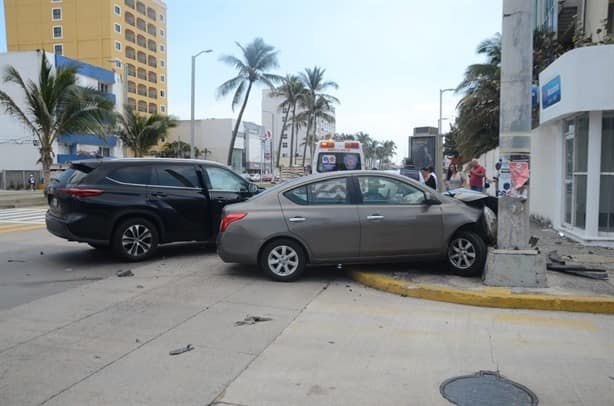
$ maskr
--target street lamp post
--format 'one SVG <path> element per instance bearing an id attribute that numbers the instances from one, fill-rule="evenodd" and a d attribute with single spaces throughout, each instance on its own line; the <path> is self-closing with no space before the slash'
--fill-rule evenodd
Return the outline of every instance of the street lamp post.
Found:
<path id="1" fill-rule="evenodd" d="M 443 191 L 443 181 L 442 176 L 443 164 L 445 160 L 445 156 L 443 148 L 443 144 L 442 123 L 443 120 L 442 115 L 442 109 L 443 95 L 445 92 L 456 91 L 452 88 L 447 88 L 445 89 L 439 89 L 439 117 L 438 124 L 437 145 L 436 150 L 437 150 L 435 162 L 436 166 L 437 184 L 439 191 Z"/>
<path id="2" fill-rule="evenodd" d="M 269 140 L 271 146 L 270 150 L 271 168 L 271 173 L 274 177 L 275 157 L 275 116 L 273 112 L 265 110 L 263 110 L 263 113 L 267 113 L 270 114 L 271 118 L 271 137 L 270 142 Z M 279 162 L 277 162 L 277 166 L 279 166 Z"/>
<path id="3" fill-rule="evenodd" d="M 212 51 L 211 49 L 207 49 L 199 52 L 192 56 L 191 65 L 191 110 L 190 133 L 190 158 L 192 159 L 194 158 L 195 128 L 194 116 L 195 106 L 195 68 L 196 58 L 200 55 L 204 53 L 211 53 Z"/>

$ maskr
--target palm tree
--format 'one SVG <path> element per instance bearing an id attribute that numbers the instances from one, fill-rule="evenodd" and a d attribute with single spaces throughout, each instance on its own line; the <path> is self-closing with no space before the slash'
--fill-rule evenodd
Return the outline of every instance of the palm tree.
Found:
<path id="1" fill-rule="evenodd" d="M 317 141 L 315 128 L 319 120 L 329 123 L 335 122 L 335 117 L 331 114 L 332 110 L 331 102 L 328 99 L 321 95 L 316 95 L 315 100 L 312 94 L 308 93 L 305 97 L 304 106 L 305 110 L 299 114 L 300 119 L 307 121 L 307 129 L 305 141 L 303 147 L 302 165 L 305 166 L 305 162 L 307 149 L 309 145 L 310 152 L 310 156 L 313 157 L 315 145 Z M 313 134 L 308 130 L 313 127 Z"/>
<path id="2" fill-rule="evenodd" d="M 127 105 L 123 116 L 119 116 L 117 132 L 118 135 L 125 145 L 132 149 L 135 157 L 141 157 L 149 152 L 152 147 L 158 144 L 161 138 L 166 135 L 168 128 L 176 127 L 177 123 L 176 119 L 172 117 L 157 114 L 153 114 L 147 117 L 140 115 Z"/>
<path id="3" fill-rule="evenodd" d="M 232 106 L 233 112 L 243 97 L 241 108 L 232 134 L 227 161 L 228 166 L 232 163 L 232 155 L 236 138 L 241 122 L 244 111 L 247 104 L 252 87 L 256 83 L 262 83 L 273 89 L 275 83 L 281 80 L 281 77 L 268 73 L 272 69 L 278 67 L 277 52 L 274 47 L 267 44 L 260 38 L 255 38 L 252 42 L 244 46 L 237 42 L 236 45 L 242 50 L 242 59 L 229 55 L 223 56 L 219 59 L 225 63 L 234 67 L 238 72 L 237 76 L 225 82 L 218 87 L 218 97 L 222 97 L 234 91 L 234 95 L 232 101 Z"/>
<path id="4" fill-rule="evenodd" d="M 480 43 L 477 49 L 478 54 L 485 55 L 487 59 L 485 63 L 472 65 L 467 68 L 463 80 L 459 85 L 456 90 L 465 94 L 457 106 L 459 115 L 456 123 L 459 131 L 457 142 L 457 146 L 461 155 L 466 158 L 475 157 L 497 146 L 499 134 L 500 75 L 501 53 L 501 37 L 499 33 L 495 36 Z"/>
<path id="5" fill-rule="evenodd" d="M 309 143 L 315 140 L 315 127 L 317 123 L 315 116 L 315 110 L 320 109 L 321 113 L 329 113 L 332 109 L 333 104 L 338 104 L 339 100 L 335 97 L 324 92 L 330 89 L 338 89 L 338 83 L 331 81 L 324 80 L 325 69 L 317 66 L 312 68 L 306 68 L 305 71 L 300 73 L 301 80 L 305 86 L 306 92 L 309 97 L 305 97 L 303 103 L 303 107 L 307 113 L 307 123 L 306 140 L 303 155 L 303 167 L 305 160 L 306 148 Z M 313 129 L 313 136 L 310 135 L 310 129 Z M 326 107 L 327 111 L 322 110 Z"/>
<path id="6" fill-rule="evenodd" d="M 21 106 L 4 91 L 0 91 L 0 104 L 6 112 L 22 123 L 34 136 L 38 144 L 40 156 L 37 163 L 42 163 L 45 184 L 49 184 L 50 176 L 50 168 L 53 161 L 53 145 L 61 134 L 84 133 L 105 136 L 112 127 L 114 118 L 113 103 L 95 89 L 87 87 L 81 87 L 77 85 L 77 66 L 57 67 L 54 73 L 44 51 L 42 52 L 38 82 L 30 80 L 26 82 L 14 66 L 10 66 L 5 69 L 3 79 L 5 83 L 12 83 L 20 89 L 25 100 L 25 105 Z"/>
<path id="7" fill-rule="evenodd" d="M 182 141 L 176 141 L 164 144 L 159 154 L 160 157 L 167 157 L 171 158 L 175 157 L 186 158 L 186 159 L 190 157 L 190 144 Z M 194 156 L 198 158 L 204 153 L 196 147 L 194 147 Z"/>
<path id="8" fill-rule="evenodd" d="M 283 137 L 286 130 L 290 111 L 292 111 L 291 124 L 290 153 L 290 157 L 289 166 L 292 166 L 294 150 L 294 146 L 295 130 L 297 126 L 296 115 L 296 108 L 298 103 L 302 102 L 305 92 L 305 87 L 297 75 L 287 75 L 283 80 L 283 84 L 274 90 L 273 95 L 283 97 L 283 100 L 279 107 L 285 111 L 284 116 L 277 154 L 277 162 L 279 167 L 281 149 Z"/>

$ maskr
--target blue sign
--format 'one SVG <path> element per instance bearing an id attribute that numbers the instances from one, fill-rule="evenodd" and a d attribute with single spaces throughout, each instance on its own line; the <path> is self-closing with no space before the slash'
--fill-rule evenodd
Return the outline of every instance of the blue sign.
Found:
<path id="1" fill-rule="evenodd" d="M 538 106 L 539 101 L 538 96 L 538 86 L 534 85 L 533 84 L 531 90 L 531 94 L 532 106 L 534 107 Z"/>
<path id="2" fill-rule="evenodd" d="M 560 76 L 557 76 L 542 86 L 542 105 L 544 109 L 561 101 L 561 83 Z"/>

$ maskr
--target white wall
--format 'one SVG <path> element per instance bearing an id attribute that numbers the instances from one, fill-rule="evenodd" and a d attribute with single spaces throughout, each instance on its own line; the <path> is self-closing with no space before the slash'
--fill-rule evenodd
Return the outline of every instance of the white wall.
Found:
<path id="1" fill-rule="evenodd" d="M 229 146 L 233 128 L 234 119 L 207 119 L 205 120 L 195 120 L 195 146 L 201 150 L 208 149 L 211 153 L 207 155 L 206 159 L 226 164 Z M 167 140 L 168 143 L 179 141 L 190 143 L 190 129 L 191 127 L 190 120 L 183 120 L 179 122 L 177 127 L 169 129 Z"/>
<path id="2" fill-rule="evenodd" d="M 560 121 L 549 125 L 543 125 L 533 130 L 531 134 L 531 162 L 530 185 L 530 213 L 547 219 L 555 226 L 560 226 L 563 193 L 562 188 L 562 176 L 563 162 L 562 139 Z"/>
<path id="3" fill-rule="evenodd" d="M 605 32 L 603 29 L 603 20 L 607 18 L 608 0 L 587 0 L 586 5 L 585 35 L 591 34 L 593 41 L 597 41 L 603 39 Z M 599 35 L 595 31 L 601 27 L 602 31 Z"/>
<path id="4" fill-rule="evenodd" d="M 614 110 L 614 45 L 601 45 L 574 49 L 564 54 L 549 66 L 539 75 L 540 91 L 540 123 L 543 124 L 580 111 Z M 557 76 L 560 76 L 561 86 L 561 101 L 544 109 L 541 100 L 541 87 Z"/>
<path id="5" fill-rule="evenodd" d="M 0 109 L 0 170 L 13 170 L 42 169 L 41 165 L 36 163 L 39 157 L 37 148 L 33 144 L 34 136 L 29 129 L 16 119 Z M 2 77 L 7 66 L 14 66 L 20 73 L 25 81 L 38 77 L 40 70 L 40 53 L 34 52 L 17 52 L 0 54 L 0 69 Z M 0 80 L 0 89 L 8 94 L 20 106 L 25 105 L 25 98 L 21 89 L 16 85 Z M 53 62 L 53 55 L 47 54 L 48 61 Z"/>

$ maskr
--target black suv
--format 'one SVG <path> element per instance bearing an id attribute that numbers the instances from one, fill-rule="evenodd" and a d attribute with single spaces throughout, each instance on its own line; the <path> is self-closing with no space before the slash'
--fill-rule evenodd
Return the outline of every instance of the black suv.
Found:
<path id="1" fill-rule="evenodd" d="M 226 167 L 213 162 L 198 160 L 160 159 L 120 159 L 116 160 L 90 160 L 74 162 L 48 189 L 49 209 L 46 216 L 47 229 L 55 235 L 70 241 L 86 242 L 93 247 L 102 249 L 109 248 L 126 260 L 137 261 L 145 259 L 153 255 L 159 244 L 183 241 L 214 241 L 219 227 L 221 210 L 227 204 L 243 201 L 260 191 L 257 185 L 250 183 Z"/>

